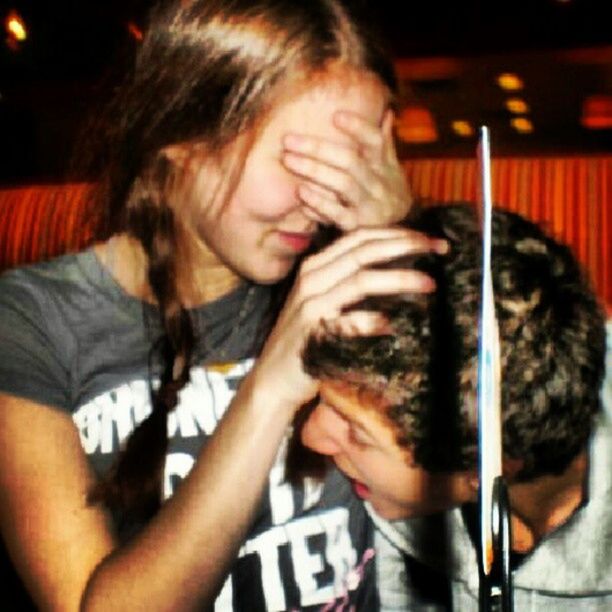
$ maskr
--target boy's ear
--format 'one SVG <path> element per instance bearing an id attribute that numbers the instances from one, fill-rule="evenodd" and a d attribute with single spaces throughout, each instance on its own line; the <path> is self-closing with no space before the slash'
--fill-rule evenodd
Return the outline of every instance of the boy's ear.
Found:
<path id="1" fill-rule="evenodd" d="M 508 482 L 512 482 L 517 474 L 523 469 L 524 465 L 524 460 L 515 458 L 503 457 L 503 474 Z"/>

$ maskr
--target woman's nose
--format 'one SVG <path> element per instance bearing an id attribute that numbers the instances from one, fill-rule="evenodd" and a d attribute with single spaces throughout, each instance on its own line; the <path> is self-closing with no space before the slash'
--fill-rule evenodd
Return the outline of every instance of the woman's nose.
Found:
<path id="1" fill-rule="evenodd" d="M 307 447 L 323 455 L 334 456 L 341 452 L 342 448 L 342 436 L 345 435 L 346 424 L 340 415 L 337 414 L 334 410 L 322 403 L 319 403 L 309 416 L 302 429 L 301 436 L 302 443 Z"/>

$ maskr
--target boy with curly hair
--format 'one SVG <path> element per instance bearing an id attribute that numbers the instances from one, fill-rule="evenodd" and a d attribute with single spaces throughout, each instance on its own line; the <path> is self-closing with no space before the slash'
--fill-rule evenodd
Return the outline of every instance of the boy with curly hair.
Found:
<path id="1" fill-rule="evenodd" d="M 357 308 L 382 312 L 388 320 L 390 334 L 372 337 L 348 337 L 331 333 L 312 338 L 303 356 L 306 369 L 321 380 L 319 403 L 307 419 L 301 434 L 304 445 L 331 458 L 352 482 L 356 494 L 365 500 L 380 531 L 378 555 L 382 605 L 386 609 L 477 610 L 478 593 L 477 542 L 477 368 L 478 320 L 481 271 L 479 225 L 472 208 L 464 204 L 423 209 L 410 218 L 410 227 L 450 242 L 448 255 L 429 255 L 405 262 L 432 275 L 438 289 L 431 295 L 368 299 Z M 570 249 L 547 237 L 536 225 L 512 213 L 495 211 L 493 218 L 493 280 L 501 346 L 503 461 L 511 508 L 515 609 L 594 610 L 612 609 L 612 532 L 610 458 L 612 454 L 612 427 L 609 411 L 602 411 L 600 390 L 604 374 L 605 330 L 603 313 Z"/>

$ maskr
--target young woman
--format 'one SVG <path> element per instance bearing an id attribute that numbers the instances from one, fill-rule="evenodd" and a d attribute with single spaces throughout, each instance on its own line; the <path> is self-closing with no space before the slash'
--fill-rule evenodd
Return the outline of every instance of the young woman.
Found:
<path id="1" fill-rule="evenodd" d="M 302 370 L 301 353 L 305 340 L 322 325 L 348 327 L 357 335 L 375 332 L 383 321 L 366 313 L 343 314 L 344 308 L 368 295 L 431 291 L 432 281 L 418 272 L 376 268 L 376 264 L 416 251 L 444 250 L 444 244 L 404 230 L 382 228 L 405 214 L 411 201 L 392 143 L 393 72 L 365 24 L 337 0 L 175 0 L 154 10 L 134 67 L 107 118 L 108 136 L 100 185 L 100 239 L 91 250 L 6 274 L 0 281 L 0 520 L 2 535 L 13 562 L 38 608 L 60 610 L 188 610 L 214 606 L 218 609 L 278 610 L 334 607 L 335 602 L 371 609 L 370 531 L 359 505 L 333 473 L 324 483 L 293 487 L 283 480 L 284 445 L 295 411 L 315 396 L 318 384 Z M 322 225 L 333 225 L 349 233 L 330 247 L 300 262 Z M 278 285 L 300 267 L 289 294 Z M 274 318 L 273 295 L 283 296 L 283 310 Z"/>

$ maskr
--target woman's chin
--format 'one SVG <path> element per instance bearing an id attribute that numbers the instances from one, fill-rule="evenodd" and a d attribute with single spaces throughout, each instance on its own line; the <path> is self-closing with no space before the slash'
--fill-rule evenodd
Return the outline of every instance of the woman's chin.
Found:
<path id="1" fill-rule="evenodd" d="M 290 260 L 281 261 L 274 265 L 262 266 L 257 269 L 249 271 L 246 275 L 250 280 L 258 284 L 265 285 L 272 285 L 277 283 L 286 278 L 291 271 L 295 263 L 295 257 Z"/>
<path id="2" fill-rule="evenodd" d="M 281 257 L 277 255 L 264 258 L 258 258 L 254 257 L 249 262 L 244 262 L 239 271 L 240 275 L 259 285 L 273 285 L 281 281 L 288 276 L 295 265 L 296 257 Z"/>

